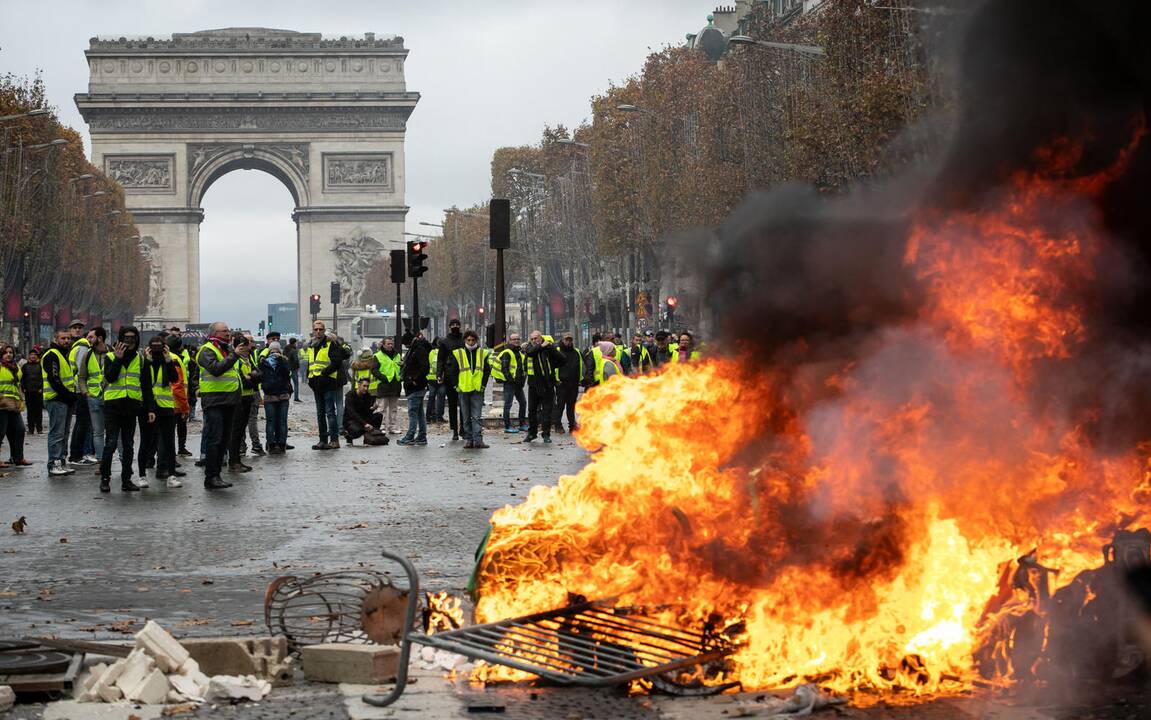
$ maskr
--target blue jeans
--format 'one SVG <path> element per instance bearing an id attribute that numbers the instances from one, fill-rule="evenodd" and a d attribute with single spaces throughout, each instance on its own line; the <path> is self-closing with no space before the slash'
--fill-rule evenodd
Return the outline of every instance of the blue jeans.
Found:
<path id="1" fill-rule="evenodd" d="M 427 392 L 427 404 L 426 419 L 429 421 L 442 421 L 444 412 L 446 399 L 446 384 L 440 383 L 433 381 L 429 381 Z"/>
<path id="2" fill-rule="evenodd" d="M 316 403 L 317 420 L 320 440 L 321 443 L 330 442 L 338 442 L 340 427 L 337 411 L 337 403 L 342 399 L 341 392 L 337 389 L 325 391 L 314 391 Z"/>
<path id="3" fill-rule="evenodd" d="M 290 400 L 279 400 L 277 401 L 265 401 L 264 406 L 266 420 L 265 441 L 269 450 L 275 446 L 282 446 L 286 444 L 288 411 Z"/>
<path id="4" fill-rule="evenodd" d="M 296 401 L 300 401 L 299 391 L 300 383 L 300 376 L 301 372 L 299 367 L 294 370 L 291 370 L 291 379 L 293 390 L 293 399 Z"/>
<path id="5" fill-rule="evenodd" d="M 526 416 L 527 406 L 523 385 L 512 382 L 505 382 L 503 385 L 503 419 L 505 430 L 514 427 L 518 428 L 524 425 Z M 510 419 L 510 412 L 513 400 L 518 401 L 518 424 L 512 425 Z"/>
<path id="6" fill-rule="evenodd" d="M 48 443 L 48 467 L 51 468 L 55 464 L 65 463 L 67 451 L 67 443 L 72 415 L 71 406 L 56 399 L 46 401 L 49 420 Z"/>
<path id="7" fill-rule="evenodd" d="M 88 396 L 87 401 L 92 433 L 92 437 L 94 448 L 94 453 L 97 458 L 102 458 L 103 454 L 105 426 L 103 408 L 103 401 L 102 397 L 94 397 Z"/>
<path id="8" fill-rule="evenodd" d="M 402 440 L 425 442 L 427 433 L 426 419 L 423 408 L 423 400 L 427 390 L 418 390 L 407 394 L 408 422 L 408 429 Z"/>
<path id="9" fill-rule="evenodd" d="M 462 392 L 458 393 L 461 416 L 461 422 L 460 435 L 466 440 L 472 442 L 482 442 L 483 427 L 481 422 L 484 396 L 483 390 L 478 392 Z"/>

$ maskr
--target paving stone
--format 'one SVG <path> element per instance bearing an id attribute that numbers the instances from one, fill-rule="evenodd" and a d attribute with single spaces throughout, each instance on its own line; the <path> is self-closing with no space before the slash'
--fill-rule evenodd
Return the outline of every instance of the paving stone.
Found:
<path id="1" fill-rule="evenodd" d="M 399 648 L 394 646 L 361 645 L 325 643 L 304 647 L 301 651 L 301 665 L 306 679 L 315 682 L 366 684 L 390 682 L 397 676 Z"/>

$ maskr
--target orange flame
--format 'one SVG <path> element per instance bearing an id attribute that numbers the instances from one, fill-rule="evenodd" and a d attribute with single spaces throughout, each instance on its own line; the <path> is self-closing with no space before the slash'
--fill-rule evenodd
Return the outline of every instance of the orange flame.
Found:
<path id="1" fill-rule="evenodd" d="M 1099 548 L 1118 526 L 1147 521 L 1151 484 L 1146 448 L 1110 456 L 1093 449 L 1079 420 L 1053 402 L 1034 403 L 1040 365 L 1070 360 L 1091 336 L 1075 290 L 1094 281 L 1093 267 L 1105 241 L 1090 197 L 1116 170 L 1073 182 L 1022 173 L 982 212 L 924 213 L 909 236 L 905 261 L 926 287 L 927 298 L 914 320 L 878 332 L 848 366 L 805 365 L 785 371 L 753 358 L 675 365 L 658 375 L 608 382 L 582 399 L 580 443 L 594 454 L 586 468 L 551 487 L 534 487 L 523 504 L 496 511 L 482 570 L 477 619 L 485 622 L 563 606 L 569 593 L 668 610 L 661 620 L 698 630 L 713 612 L 747 627 L 729 674 L 751 689 L 815 679 L 836 690 L 939 692 L 966 687 L 974 677 L 972 654 L 986 631 L 979 623 L 997 587 L 1001 564 L 1038 547 L 1045 564 L 1061 568 L 1060 582 L 1098 564 Z"/>

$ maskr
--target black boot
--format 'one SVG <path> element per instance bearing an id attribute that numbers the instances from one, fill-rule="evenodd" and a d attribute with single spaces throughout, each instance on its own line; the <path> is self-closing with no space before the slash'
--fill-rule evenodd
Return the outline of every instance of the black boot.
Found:
<path id="1" fill-rule="evenodd" d="M 232 483 L 224 481 L 218 475 L 210 478 L 206 478 L 204 485 L 206 489 L 224 489 L 232 487 Z"/>
<path id="2" fill-rule="evenodd" d="M 129 478 L 122 478 L 121 489 L 122 492 L 137 492 L 142 489 L 137 485 Z"/>
<path id="3" fill-rule="evenodd" d="M 101 477 L 99 488 L 101 493 L 106 493 L 110 492 L 110 478 L 106 477 Z"/>

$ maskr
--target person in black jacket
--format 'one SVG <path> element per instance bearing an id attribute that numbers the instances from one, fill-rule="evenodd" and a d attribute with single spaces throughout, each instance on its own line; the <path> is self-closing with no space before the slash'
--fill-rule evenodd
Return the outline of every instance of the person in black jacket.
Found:
<path id="1" fill-rule="evenodd" d="M 575 410 L 584 373 L 583 357 L 579 349 L 575 347 L 573 335 L 569 332 L 564 334 L 558 351 L 563 355 L 564 362 L 558 369 L 558 379 L 556 385 L 556 401 L 552 417 L 554 428 L 559 433 L 563 432 L 562 418 L 566 410 L 569 432 L 574 432 L 577 428 Z"/>
<path id="2" fill-rule="evenodd" d="M 408 427 L 405 435 L 398 441 L 398 445 L 427 445 L 427 428 L 425 415 L 423 409 L 423 401 L 427 388 L 430 367 L 429 358 L 431 346 L 424 337 L 423 333 L 419 332 L 410 344 L 401 372 L 403 387 L 407 399 L 408 419 Z"/>
<path id="3" fill-rule="evenodd" d="M 287 422 L 290 403 L 294 389 L 293 380 L 294 372 L 283 352 L 279 341 L 268 342 L 268 353 L 260 362 L 260 379 L 263 396 L 266 421 L 266 430 L 265 434 L 267 449 L 270 454 L 283 454 L 287 448 Z"/>
<path id="4" fill-rule="evenodd" d="M 452 441 L 459 441 L 460 423 L 460 413 L 458 393 L 456 389 L 458 380 L 458 369 L 454 357 L 454 351 L 464 347 L 464 341 L 461 329 L 461 323 L 458 318 L 454 318 L 449 321 L 449 334 L 440 341 L 437 359 L 437 382 L 446 387 L 446 393 L 448 401 L 449 422 L 453 433 Z"/>
<path id="5" fill-rule="evenodd" d="M 27 425 L 29 434 L 43 433 L 43 375 L 39 352 L 34 348 L 28 353 L 28 360 L 22 368 L 21 382 L 27 408 Z"/>
<path id="6" fill-rule="evenodd" d="M 354 440 L 363 436 L 367 433 L 379 430 L 382 422 L 382 414 L 373 410 L 377 399 L 370 393 L 370 380 L 362 377 L 347 394 L 344 401 L 343 432 L 350 447 Z"/>
<path id="7" fill-rule="evenodd" d="M 341 389 L 348 377 L 343 364 L 348 358 L 338 338 L 326 331 L 326 325 L 320 320 L 313 323 L 313 338 L 306 351 L 308 366 L 308 383 L 315 396 L 319 442 L 311 447 L 317 450 L 339 449 L 339 417 L 337 410 Z"/>
<path id="8" fill-rule="evenodd" d="M 112 459 L 121 445 L 121 490 L 125 492 L 140 491 L 140 487 L 132 481 L 132 469 L 134 438 L 137 417 L 147 423 L 155 422 L 155 409 L 151 389 L 151 383 L 143 382 L 143 359 L 138 351 L 139 331 L 133 326 L 121 327 L 111 355 L 105 362 L 104 372 L 107 385 L 104 403 L 105 429 L 105 441 L 100 467 L 100 492 L 109 492 Z"/>
<path id="9" fill-rule="evenodd" d="M 552 343 L 549 337 L 545 339 L 539 331 L 532 331 L 525 351 L 526 361 L 529 365 L 528 375 L 529 395 L 529 426 L 528 435 L 521 441 L 528 444 L 536 438 L 538 430 L 544 443 L 551 443 L 551 427 L 553 407 L 555 399 L 555 369 L 563 366 L 565 360 L 564 356 Z"/>
<path id="10" fill-rule="evenodd" d="M 232 335 L 226 322 L 214 322 L 210 327 L 210 335 L 197 352 L 196 361 L 201 370 L 199 396 L 204 421 L 202 446 L 204 450 L 205 489 L 224 489 L 232 484 L 223 480 L 220 475 L 223 459 L 235 423 L 247 420 L 237 416 L 241 398 L 241 383 L 234 369 L 241 356 L 228 342 Z"/>
<path id="11" fill-rule="evenodd" d="M 146 470 L 154 461 L 155 465 L 155 478 L 159 481 L 167 480 L 169 489 L 183 486 L 178 476 L 186 475 L 175 467 L 175 402 L 172 385 L 178 381 L 179 375 L 174 359 L 166 345 L 166 335 L 162 333 L 151 338 L 141 367 L 141 383 L 149 385 L 153 398 L 151 413 L 155 419 L 150 423 L 145 415 L 140 418 L 141 436 L 138 462 L 141 482 L 136 483 L 141 487 L 147 487 Z"/>

